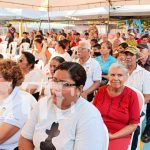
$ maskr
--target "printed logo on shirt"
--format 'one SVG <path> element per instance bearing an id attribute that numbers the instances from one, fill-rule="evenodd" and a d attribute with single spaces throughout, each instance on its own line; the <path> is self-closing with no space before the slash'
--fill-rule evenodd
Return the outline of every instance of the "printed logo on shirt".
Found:
<path id="1" fill-rule="evenodd" d="M 46 131 L 45 131 L 48 136 L 45 140 L 46 141 L 42 141 L 40 144 L 40 149 L 43 150 L 56 150 L 56 148 L 53 144 L 52 142 L 52 138 L 56 137 L 60 134 L 60 130 L 58 129 L 59 125 L 59 123 L 57 123 L 53 122 L 49 131 L 47 128 Z"/>

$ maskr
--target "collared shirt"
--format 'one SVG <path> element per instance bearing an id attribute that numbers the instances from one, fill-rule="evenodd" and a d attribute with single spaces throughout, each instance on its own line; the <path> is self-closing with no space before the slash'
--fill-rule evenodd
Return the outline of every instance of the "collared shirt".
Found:
<path id="1" fill-rule="evenodd" d="M 90 57 L 85 63 L 86 64 L 82 64 L 82 65 L 84 68 L 86 72 L 87 76 L 86 82 L 84 87 L 83 90 L 84 91 L 88 89 L 90 87 L 91 87 L 95 80 L 96 81 L 101 81 L 101 79 L 102 73 L 101 68 L 99 64 L 95 59 Z M 75 61 L 78 63 L 80 63 L 79 59 Z"/>
<path id="2" fill-rule="evenodd" d="M 103 75 L 107 75 L 108 73 L 109 68 L 111 65 L 111 64 L 116 62 L 117 61 L 116 58 L 112 57 L 114 56 L 109 55 L 105 61 L 102 61 L 102 60 L 101 56 L 96 57 L 96 59 L 100 65 L 102 69 L 102 73 Z"/>
<path id="3" fill-rule="evenodd" d="M 137 66 L 135 70 L 134 70 L 128 78 L 127 82 L 126 80 L 126 85 L 128 85 L 137 89 L 144 94 L 150 94 L 150 72 L 149 72 L 143 68 L 138 65 Z"/>
<path id="4" fill-rule="evenodd" d="M 27 119 L 33 106 L 35 105 L 36 101 L 33 97 L 33 96 L 28 93 L 21 90 L 17 87 L 15 87 L 11 94 L 5 99 L 4 98 L 3 103 L 0 103 L 0 124 L 5 123 L 18 127 L 19 129 L 14 135 L 4 142 L 5 143 L 0 144 L 0 149 L 11 150 L 12 150 L 18 146 L 18 142 L 20 135 L 21 129 L 26 121 L 27 121 Z"/>

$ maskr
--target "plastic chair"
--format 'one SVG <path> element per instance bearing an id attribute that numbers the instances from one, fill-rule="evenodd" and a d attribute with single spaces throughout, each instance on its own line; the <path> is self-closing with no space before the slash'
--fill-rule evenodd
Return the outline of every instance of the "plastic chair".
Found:
<path id="1" fill-rule="evenodd" d="M 20 49 L 19 53 L 20 55 L 22 51 L 27 51 L 29 49 L 30 45 L 29 43 L 23 43 L 20 45 Z"/>
<path id="2" fill-rule="evenodd" d="M 10 57 L 15 56 L 16 55 L 17 43 L 18 42 L 12 42 L 9 44 L 8 51 L 8 55 L 10 55 Z"/>
<path id="3" fill-rule="evenodd" d="M 7 50 L 7 42 L 3 43 L 0 43 L 0 53 L 5 54 L 6 54 Z"/>
<path id="4" fill-rule="evenodd" d="M 103 136 L 105 140 L 106 140 L 106 144 L 105 142 L 104 145 L 103 150 L 108 150 L 109 144 L 109 137 L 108 130 L 105 124 L 104 125 L 104 130 L 106 134 L 104 135 Z M 104 136 L 105 136 L 106 137 L 104 137 Z"/>
<path id="5" fill-rule="evenodd" d="M 128 86 L 130 88 L 136 92 L 138 97 L 139 104 L 140 110 L 140 123 L 138 125 L 139 130 L 138 141 L 137 145 L 136 150 L 140 150 L 140 141 L 142 132 L 141 128 L 142 130 L 142 123 L 145 117 L 145 114 L 143 113 L 145 101 L 143 94 L 138 90 L 132 87 Z M 132 135 L 130 143 L 128 150 L 133 150 L 131 149 L 132 145 L 133 137 L 135 133 L 135 131 Z"/>

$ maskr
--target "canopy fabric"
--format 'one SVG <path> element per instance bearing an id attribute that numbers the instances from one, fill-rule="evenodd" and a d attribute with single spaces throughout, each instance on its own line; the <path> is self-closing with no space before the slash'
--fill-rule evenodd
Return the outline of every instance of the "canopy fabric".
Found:
<path id="1" fill-rule="evenodd" d="M 15 0 L 0 0 L 0 7 L 15 8 L 20 8 L 25 9 L 25 8 L 29 9 L 42 10 L 47 10 L 48 8 L 48 4 L 51 11 L 69 10 L 76 9 L 76 10 L 81 9 L 85 9 L 99 7 L 105 7 L 109 5 L 109 1 L 112 6 L 132 5 L 143 5 L 150 4 L 150 0 Z"/>
<path id="2" fill-rule="evenodd" d="M 44 20 L 48 20 L 48 16 L 49 17 L 53 20 L 76 20 L 89 19 L 93 19 L 108 18 L 109 12 L 109 4 L 108 0 L 49 0 L 49 16 L 47 12 L 48 10 L 48 0 L 4 0 L 0 1 L 0 15 L 1 19 L 6 18 L 10 19 L 8 20 L 15 19 L 28 19 L 37 20 L 35 19 Z M 110 16 L 128 16 L 149 15 L 150 11 L 150 0 L 110 0 L 111 9 L 110 10 Z"/>

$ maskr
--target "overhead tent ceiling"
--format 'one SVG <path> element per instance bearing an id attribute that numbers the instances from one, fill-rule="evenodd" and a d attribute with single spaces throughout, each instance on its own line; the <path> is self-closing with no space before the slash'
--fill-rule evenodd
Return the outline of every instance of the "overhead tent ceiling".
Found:
<path id="1" fill-rule="evenodd" d="M 39 10 L 47 10 L 49 3 L 49 7 L 51 11 L 56 11 L 78 9 L 83 9 L 99 7 L 103 7 L 108 6 L 108 1 L 110 1 L 110 2 L 112 6 L 129 5 L 143 5 L 150 4 L 150 0 L 15 0 L 0 0 L 0 7 L 5 8 L 3 7 L 12 8 L 19 8 L 26 9 L 24 8 Z"/>
<path id="2" fill-rule="evenodd" d="M 49 15 L 52 21 L 53 20 L 68 20 L 89 19 L 94 19 L 107 18 L 108 16 L 108 8 L 109 4 L 108 0 L 48 0 L 36 0 L 0 0 L 0 17 L 7 17 L 11 19 L 14 18 L 18 19 L 21 18 L 27 18 L 44 20 L 48 20 L 48 2 L 49 4 Z M 131 15 L 135 16 L 140 15 L 149 15 L 150 13 L 150 0 L 110 0 L 111 10 L 110 8 L 111 16 L 117 16 L 122 15 L 120 16 Z M 77 17 L 75 18 L 70 18 L 72 17 Z"/>

